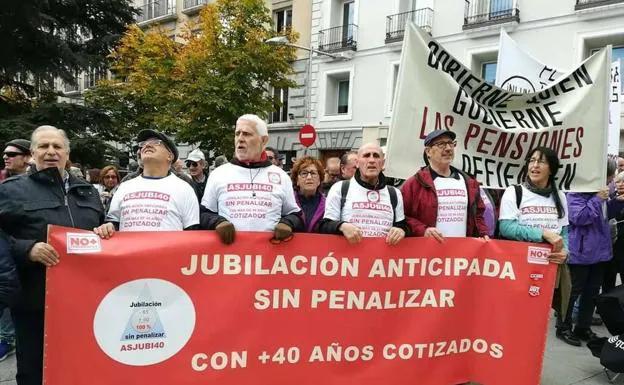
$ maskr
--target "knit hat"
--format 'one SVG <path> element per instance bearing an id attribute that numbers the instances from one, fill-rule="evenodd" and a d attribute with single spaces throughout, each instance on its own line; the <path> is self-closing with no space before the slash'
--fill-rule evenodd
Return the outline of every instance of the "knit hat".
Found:
<path id="1" fill-rule="evenodd" d="M 7 146 L 11 146 L 15 147 L 19 149 L 26 155 L 30 155 L 30 145 L 31 145 L 30 141 L 23 139 L 15 139 L 10 141 L 5 145 Z"/>

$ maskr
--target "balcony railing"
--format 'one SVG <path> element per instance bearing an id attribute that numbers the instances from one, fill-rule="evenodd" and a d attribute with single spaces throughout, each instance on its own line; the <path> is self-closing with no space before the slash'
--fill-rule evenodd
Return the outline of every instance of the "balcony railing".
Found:
<path id="1" fill-rule="evenodd" d="M 465 0 L 465 12 L 463 30 L 510 22 L 519 22 L 519 8 L 513 8 L 513 0 Z"/>
<path id="2" fill-rule="evenodd" d="M 431 34 L 433 18 L 433 9 L 429 8 L 423 8 L 392 15 L 386 17 L 386 34 L 385 41 L 386 43 L 403 40 L 403 38 L 407 22 L 413 22 L 427 32 Z"/>
<path id="3" fill-rule="evenodd" d="M 357 50 L 357 35 L 358 27 L 354 24 L 348 24 L 339 26 L 319 31 L 319 50 L 328 51 L 353 50 Z"/>
<path id="4" fill-rule="evenodd" d="M 624 3 L 624 0 L 576 0 L 575 9 L 575 10 L 579 10 L 609 5 L 620 3 Z"/>
<path id="5" fill-rule="evenodd" d="M 197 13 L 202 8 L 208 4 L 211 0 L 184 0 L 184 8 L 182 12 L 188 15 L 189 14 Z"/>
<path id="6" fill-rule="evenodd" d="M 168 0 L 163 0 L 147 3 L 141 7 L 141 14 L 137 18 L 137 23 L 143 23 L 158 19 L 165 19 L 169 17 L 176 17 L 176 11 L 175 2 Z"/>

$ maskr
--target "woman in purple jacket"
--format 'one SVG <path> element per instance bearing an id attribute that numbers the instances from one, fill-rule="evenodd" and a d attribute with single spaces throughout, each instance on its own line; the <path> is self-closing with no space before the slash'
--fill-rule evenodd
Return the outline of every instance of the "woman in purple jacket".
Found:
<path id="1" fill-rule="evenodd" d="M 306 232 L 315 232 L 319 222 L 323 217 L 325 208 L 325 197 L 321 192 L 320 185 L 322 180 L 324 180 L 324 169 L 320 161 L 310 156 L 306 156 L 296 161 L 291 171 L 291 177 L 295 191 L 296 200 L 302 210 L 304 223 Z"/>
<path id="2" fill-rule="evenodd" d="M 588 341 L 597 337 L 590 328 L 595 307 L 595 299 L 598 294 L 603 281 L 605 262 L 612 260 L 612 238 L 607 213 L 609 190 L 606 186 L 597 193 L 567 193 L 569 224 L 568 232 L 569 244 L 569 254 L 568 263 L 572 280 L 572 290 L 566 319 L 559 322 L 558 328 L 567 327 L 569 331 L 572 326 L 572 307 L 579 298 L 579 305 L 578 318 L 572 334 L 580 340 Z M 607 186 L 613 178 L 616 167 L 615 161 L 609 160 L 607 164 Z"/>

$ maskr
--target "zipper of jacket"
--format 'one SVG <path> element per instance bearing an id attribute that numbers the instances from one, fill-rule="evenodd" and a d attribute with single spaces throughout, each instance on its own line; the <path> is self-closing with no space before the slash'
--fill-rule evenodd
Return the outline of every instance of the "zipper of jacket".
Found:
<path id="1" fill-rule="evenodd" d="M 72 226 L 73 227 L 75 227 L 74 219 L 73 218 L 69 204 L 68 199 L 68 195 L 63 186 L 64 202 L 64 203 L 67 209 Z"/>

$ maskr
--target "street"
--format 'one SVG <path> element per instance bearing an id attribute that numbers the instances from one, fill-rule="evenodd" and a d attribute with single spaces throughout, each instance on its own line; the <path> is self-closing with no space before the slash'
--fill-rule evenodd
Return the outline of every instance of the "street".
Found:
<path id="1" fill-rule="evenodd" d="M 580 348 L 570 346 L 557 339 L 554 332 L 554 319 L 552 319 L 549 328 L 549 333 L 545 355 L 545 359 L 541 385 L 602 385 L 609 384 L 608 380 L 597 358 L 594 358 L 584 344 Z M 0 363 L 0 385 L 15 385 L 15 356 L 14 355 Z M 593 329 L 600 337 L 609 335 L 604 327 L 594 327 Z M 617 379 L 616 384 L 624 384 L 624 377 Z M 518 336 L 523 337 L 520 330 Z M 512 376 L 515 374 L 511 373 L 508 375 Z"/>

